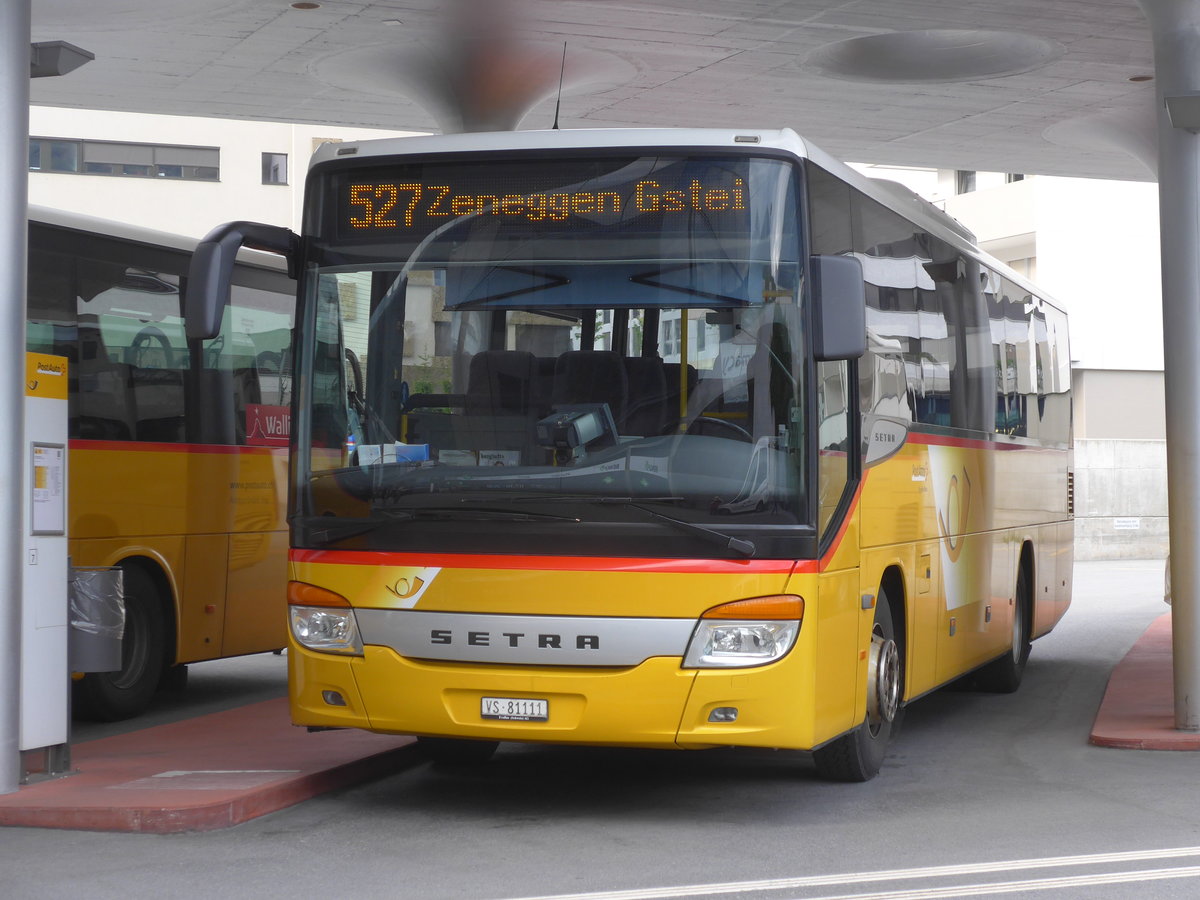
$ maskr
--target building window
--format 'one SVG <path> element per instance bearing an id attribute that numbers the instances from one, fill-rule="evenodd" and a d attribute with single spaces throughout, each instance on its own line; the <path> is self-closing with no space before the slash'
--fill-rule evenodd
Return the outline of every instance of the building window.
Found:
<path id="1" fill-rule="evenodd" d="M 219 180 L 219 148 L 110 142 L 31 137 L 29 145 L 29 170 L 33 172 L 162 178 L 215 181 Z"/>
<path id="2" fill-rule="evenodd" d="M 262 153 L 262 183 L 284 185 L 288 184 L 287 171 L 287 154 L 281 153 Z"/>
<path id="3" fill-rule="evenodd" d="M 969 193 L 975 191 L 976 187 L 976 172 L 969 170 L 956 170 L 955 175 L 955 194 L 958 195 Z"/>
<path id="4" fill-rule="evenodd" d="M 1026 176 L 1020 173 L 1007 173 L 1005 177 L 1006 183 L 1013 183 L 1023 181 Z"/>

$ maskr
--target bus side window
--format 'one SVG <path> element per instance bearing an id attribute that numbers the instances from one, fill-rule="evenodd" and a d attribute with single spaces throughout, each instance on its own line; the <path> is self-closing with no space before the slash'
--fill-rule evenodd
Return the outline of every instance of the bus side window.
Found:
<path id="1" fill-rule="evenodd" d="M 76 293 L 78 298 L 79 376 L 79 408 L 81 437 L 85 434 L 138 441 L 179 442 L 184 439 L 185 402 L 183 372 L 188 363 L 180 313 L 179 275 L 143 267 L 136 251 L 119 253 L 115 252 L 102 259 L 79 257 L 76 262 Z"/>
<path id="2" fill-rule="evenodd" d="M 818 391 L 819 528 L 821 533 L 833 522 L 836 511 L 850 478 L 851 455 L 849 451 L 849 417 L 850 409 L 847 379 L 847 363 L 843 361 L 819 362 L 817 371 Z"/>
<path id="3" fill-rule="evenodd" d="M 232 286 L 230 303 L 225 311 L 218 337 L 204 343 L 198 393 L 202 424 L 200 437 L 204 442 L 245 445 L 286 446 L 289 435 L 280 427 L 290 421 L 286 411 L 290 400 L 290 381 L 285 370 L 285 360 L 290 358 L 294 302 L 289 295 L 236 283 Z"/>

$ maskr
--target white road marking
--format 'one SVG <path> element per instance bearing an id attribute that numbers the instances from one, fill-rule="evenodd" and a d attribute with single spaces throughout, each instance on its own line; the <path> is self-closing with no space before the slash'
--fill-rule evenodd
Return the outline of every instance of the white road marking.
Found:
<path id="1" fill-rule="evenodd" d="M 1052 890 L 1078 887 L 1200 877 L 1200 866 L 1139 870 L 1083 876 L 1076 876 L 989 883 L 984 883 L 878 892 L 814 896 L 806 900 L 934 900 L 938 898 L 972 897 L 1021 892 Z"/>
<path id="2" fill-rule="evenodd" d="M 1054 857 L 827 875 L 622 890 L 531 896 L 514 900 L 655 900 L 666 898 L 775 891 L 876 882 L 977 875 L 987 873 L 1200 857 L 1200 847 L 1179 848 Z M 978 884 L 974 885 L 819 897 L 811 900 L 902 900 L 906 898 L 953 897 L 971 894 L 1008 893 L 1024 890 L 1045 890 L 1076 886 L 1189 877 L 1200 877 L 1200 866 L 1194 866 L 1054 878 Z"/>

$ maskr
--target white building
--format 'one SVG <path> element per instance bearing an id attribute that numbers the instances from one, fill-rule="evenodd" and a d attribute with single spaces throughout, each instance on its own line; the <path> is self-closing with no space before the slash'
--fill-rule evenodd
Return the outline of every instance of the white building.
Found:
<path id="1" fill-rule="evenodd" d="M 31 140 L 29 202 L 199 238 L 216 224 L 241 218 L 299 229 L 304 177 L 314 148 L 324 142 L 399 136 L 407 132 L 53 108 L 33 106 L 30 110 Z"/>

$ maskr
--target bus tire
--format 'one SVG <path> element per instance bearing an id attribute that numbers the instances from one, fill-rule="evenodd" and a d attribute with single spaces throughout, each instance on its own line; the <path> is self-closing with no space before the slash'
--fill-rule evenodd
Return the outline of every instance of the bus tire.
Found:
<path id="1" fill-rule="evenodd" d="M 159 685 L 159 693 L 182 694 L 186 691 L 188 681 L 188 666 L 184 664 L 165 667 Z"/>
<path id="2" fill-rule="evenodd" d="M 166 666 L 167 620 L 159 594 L 152 577 L 140 568 L 124 567 L 125 628 L 122 642 L 121 669 L 113 672 L 89 673 L 73 683 L 73 715 L 81 719 L 96 721 L 118 721 L 136 716 L 145 711 L 158 688 Z"/>
<path id="3" fill-rule="evenodd" d="M 977 691 L 999 693 L 1013 693 L 1019 688 L 1031 649 L 1032 599 L 1031 577 L 1029 567 L 1022 561 L 1018 574 L 1013 612 L 1012 643 L 1008 653 L 978 670 L 970 679 L 970 686 Z"/>
<path id="4" fill-rule="evenodd" d="M 844 782 L 864 782 L 873 778 L 881 768 L 890 738 L 898 726 L 903 688 L 904 663 L 900 648 L 895 639 L 894 624 L 887 596 L 881 589 L 877 600 L 868 666 L 867 712 L 863 722 L 855 729 L 813 752 L 813 758 L 819 775 L 825 779 Z"/>
<path id="5" fill-rule="evenodd" d="M 417 745 L 422 754 L 433 763 L 455 766 L 471 766 L 484 764 L 493 756 L 499 745 L 499 741 L 459 739 L 427 737 L 417 737 Z"/>

